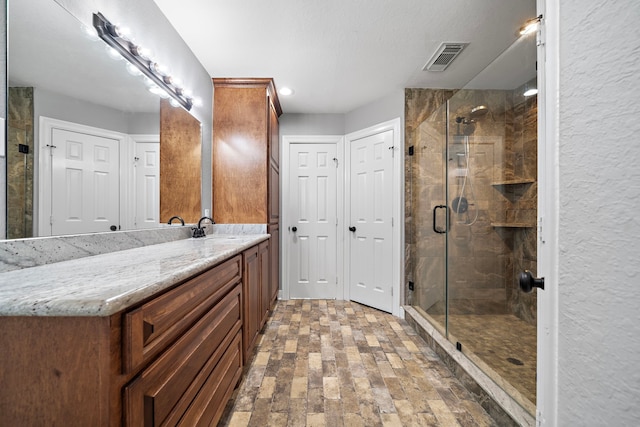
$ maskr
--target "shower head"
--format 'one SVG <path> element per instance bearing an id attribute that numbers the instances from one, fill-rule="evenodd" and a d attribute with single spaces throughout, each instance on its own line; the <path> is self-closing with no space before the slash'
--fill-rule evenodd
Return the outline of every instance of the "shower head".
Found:
<path id="1" fill-rule="evenodd" d="M 486 115 L 489 111 L 488 107 L 484 105 L 480 105 L 471 109 L 469 116 L 471 120 L 477 119 Z"/>

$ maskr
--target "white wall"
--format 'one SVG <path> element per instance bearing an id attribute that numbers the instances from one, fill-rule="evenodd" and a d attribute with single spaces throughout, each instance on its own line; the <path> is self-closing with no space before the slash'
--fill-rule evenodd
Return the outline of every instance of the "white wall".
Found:
<path id="1" fill-rule="evenodd" d="M 640 425 L 640 252 L 640 106 L 638 92 L 640 85 L 640 34 L 638 27 L 640 4 L 637 0 L 607 0 L 599 1 L 565 0 L 560 3 L 559 114 L 559 248 L 558 425 L 622 426 Z"/>
<path id="2" fill-rule="evenodd" d="M 404 90 L 398 90 L 369 104 L 360 107 L 345 114 L 290 114 L 284 113 L 280 118 L 280 135 L 317 135 L 343 135 L 360 130 L 400 117 L 404 122 Z"/>
<path id="3" fill-rule="evenodd" d="M 160 130 L 159 103 L 158 99 L 158 112 L 154 114 L 150 113 L 124 113 L 119 110 L 81 100 L 35 87 L 34 92 L 35 139 L 39 138 L 38 127 L 39 117 L 43 116 L 113 131 L 130 134 L 159 134 Z"/>
<path id="4" fill-rule="evenodd" d="M 361 130 L 375 125 L 384 122 L 400 117 L 403 124 L 404 122 L 404 89 L 399 89 L 386 96 L 379 99 L 371 103 L 353 110 L 345 115 L 345 134 Z"/>
<path id="5" fill-rule="evenodd" d="M 280 135 L 344 135 L 344 124 L 345 118 L 343 114 L 319 114 L 283 113 L 279 120 L 279 127 Z"/>

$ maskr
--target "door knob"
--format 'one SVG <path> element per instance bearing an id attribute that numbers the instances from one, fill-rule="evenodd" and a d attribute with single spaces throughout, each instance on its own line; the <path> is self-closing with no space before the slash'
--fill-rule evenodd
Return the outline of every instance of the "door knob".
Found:
<path id="1" fill-rule="evenodd" d="M 298 227 L 294 226 L 290 229 L 294 232 L 297 232 L 297 228 Z"/>
<path id="2" fill-rule="evenodd" d="M 111 231 L 116 231 L 117 229 L 118 228 L 114 225 L 111 225 L 110 228 Z"/>
<path id="3" fill-rule="evenodd" d="M 356 227 L 354 226 L 350 226 L 349 229 L 351 232 L 355 232 L 356 231 Z"/>
<path id="4" fill-rule="evenodd" d="M 544 290 L 544 278 L 539 278 L 533 277 L 532 273 L 528 270 L 524 270 L 526 271 L 519 273 L 519 284 L 522 291 L 526 293 L 530 293 L 534 287 L 540 288 L 540 289 Z"/>

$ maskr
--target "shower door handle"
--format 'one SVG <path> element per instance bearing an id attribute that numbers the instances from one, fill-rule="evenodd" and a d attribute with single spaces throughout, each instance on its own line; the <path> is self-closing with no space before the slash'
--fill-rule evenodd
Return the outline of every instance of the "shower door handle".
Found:
<path id="1" fill-rule="evenodd" d="M 530 270 L 526 270 L 519 274 L 519 284 L 522 291 L 526 293 L 530 293 L 533 289 L 535 287 L 539 288 L 544 290 L 544 278 L 538 278 L 534 277 Z"/>
<path id="2" fill-rule="evenodd" d="M 437 210 L 440 209 L 446 209 L 447 214 L 451 213 L 447 205 L 438 205 L 433 208 L 433 231 L 439 234 L 443 234 L 447 233 L 446 224 L 444 228 L 441 228 L 437 226 Z"/>

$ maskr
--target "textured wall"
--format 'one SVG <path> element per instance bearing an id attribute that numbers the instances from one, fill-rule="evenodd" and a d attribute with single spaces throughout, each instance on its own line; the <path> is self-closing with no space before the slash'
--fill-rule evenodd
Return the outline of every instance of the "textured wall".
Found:
<path id="1" fill-rule="evenodd" d="M 640 110 L 637 90 L 640 86 L 640 3 L 636 0 L 617 0 L 599 1 L 565 0 L 559 4 L 559 204 L 559 249 L 558 424 L 562 426 L 577 425 L 640 425 L 640 324 L 639 320 L 640 294 L 640 142 Z"/>

